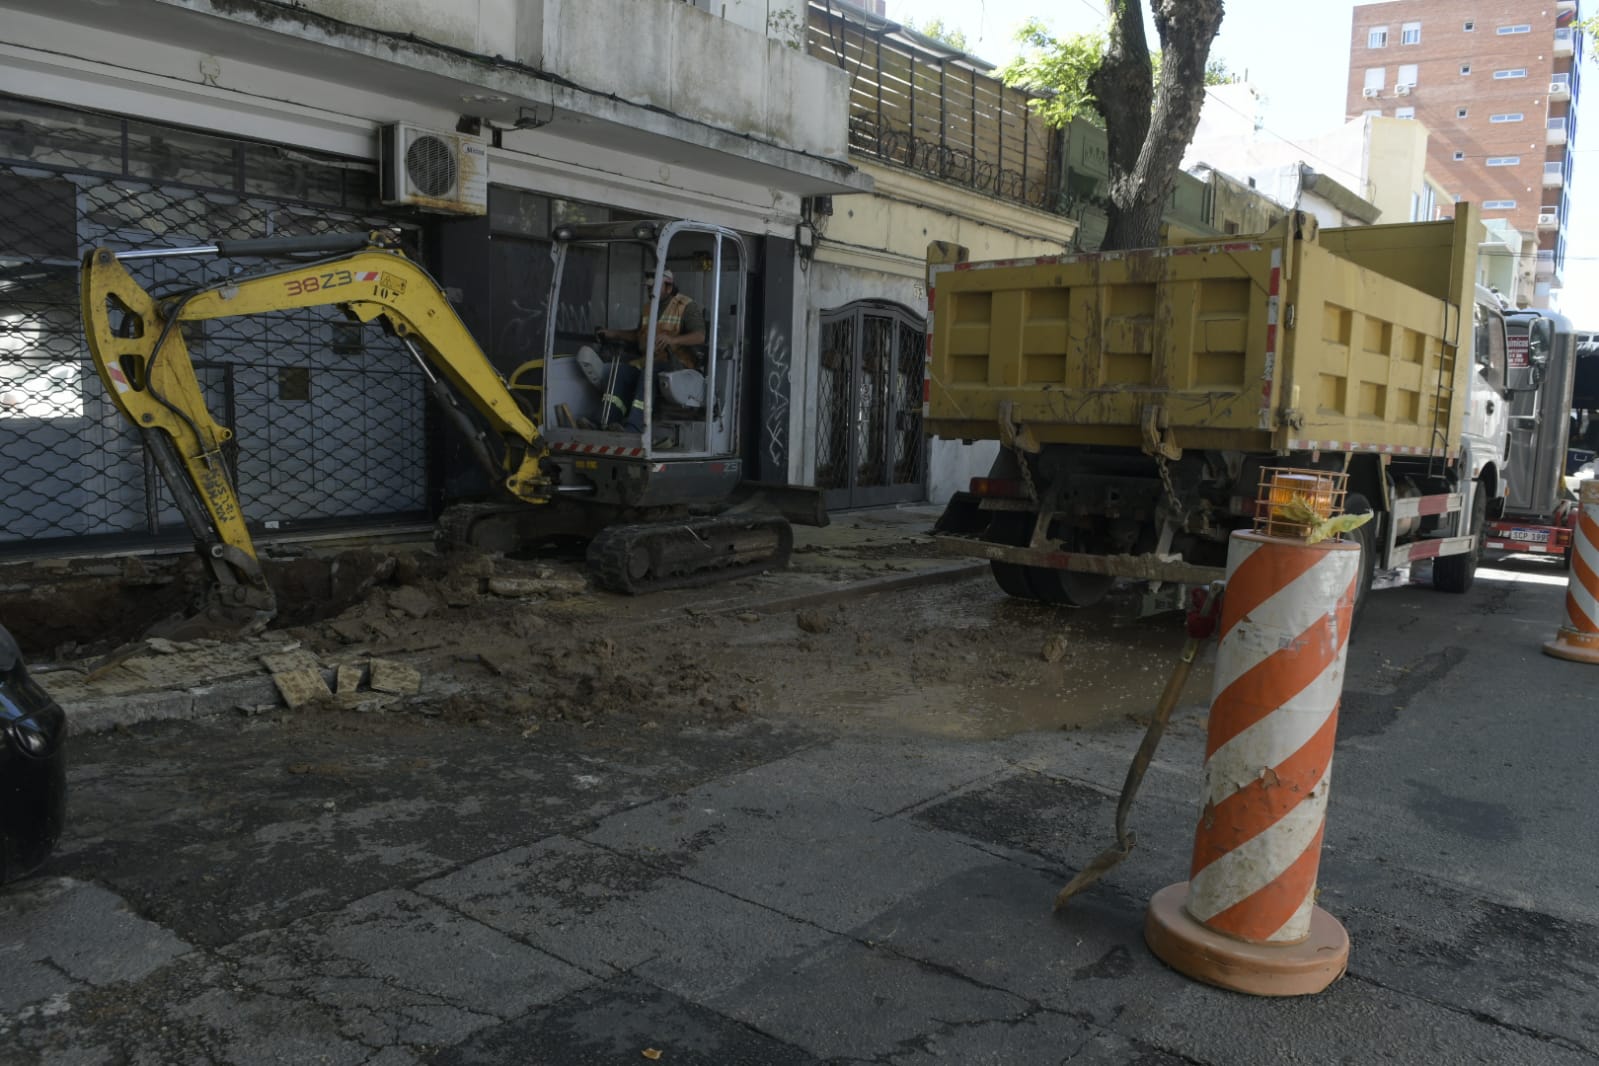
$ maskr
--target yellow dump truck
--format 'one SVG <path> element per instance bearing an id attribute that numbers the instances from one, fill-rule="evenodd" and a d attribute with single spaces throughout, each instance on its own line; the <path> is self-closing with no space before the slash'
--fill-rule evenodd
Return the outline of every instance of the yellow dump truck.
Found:
<path id="1" fill-rule="evenodd" d="M 1506 329 L 1500 301 L 1474 281 L 1482 227 L 1475 206 L 1460 203 L 1452 220 L 1325 230 L 1301 212 L 1260 236 L 1176 240 L 1158 249 L 967 263 L 956 246 L 929 248 L 930 355 L 924 412 L 929 432 L 945 439 L 1001 442 L 993 470 L 953 498 L 934 530 L 945 551 L 989 559 L 999 585 L 1014 596 L 1076 606 L 1099 600 L 1118 577 L 1147 581 L 1168 594 L 1222 577 L 1229 532 L 1252 523 L 1262 467 L 1295 466 L 1348 474 L 1346 510 L 1376 514 L 1356 535 L 1364 548 L 1362 603 L 1377 569 L 1390 570 L 1430 557 L 1436 587 L 1462 593 L 1473 583 L 1486 518 L 1503 509 L 1507 402 Z"/>

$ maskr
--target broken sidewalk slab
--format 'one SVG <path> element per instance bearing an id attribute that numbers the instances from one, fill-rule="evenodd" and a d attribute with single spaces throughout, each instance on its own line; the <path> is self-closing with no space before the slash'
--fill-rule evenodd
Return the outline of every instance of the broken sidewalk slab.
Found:
<path id="1" fill-rule="evenodd" d="M 335 666 L 335 675 L 334 690 L 335 694 L 342 697 L 355 693 L 358 689 L 365 673 L 361 666 L 351 663 L 343 663 Z"/>
<path id="2" fill-rule="evenodd" d="M 313 702 L 332 698 L 332 694 L 319 668 L 306 666 L 274 672 L 272 680 L 287 706 L 292 709 Z"/>
<path id="3" fill-rule="evenodd" d="M 394 660 L 376 659 L 370 660 L 370 675 L 368 684 L 373 691 L 397 695 L 414 695 L 420 691 L 421 675 L 419 671 L 408 665 Z"/>

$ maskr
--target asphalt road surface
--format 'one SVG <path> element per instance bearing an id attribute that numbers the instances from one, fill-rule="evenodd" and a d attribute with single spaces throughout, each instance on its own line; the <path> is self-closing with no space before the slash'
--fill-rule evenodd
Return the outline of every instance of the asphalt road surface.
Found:
<path id="1" fill-rule="evenodd" d="M 1591 769 L 1599 742 L 1599 669 L 1540 655 L 1560 617 L 1564 575 L 1537 561 L 1489 567 L 1463 598 L 1411 587 L 1378 593 L 1351 645 L 1322 868 L 1321 904 L 1344 922 L 1354 942 L 1350 973 L 1319 997 L 1264 1000 L 1208 989 L 1168 970 L 1144 948 L 1140 924 L 1151 893 L 1186 876 L 1203 748 L 1204 691 L 1189 691 L 1133 815 L 1141 843 L 1130 859 L 1061 915 L 1050 914 L 1054 892 L 1107 842 L 1116 794 L 1140 729 L 1125 713 L 1087 728 L 1051 728 L 1034 706 L 1017 730 L 946 728 L 965 712 L 971 686 L 900 683 L 889 713 L 840 719 L 838 691 L 789 684 L 746 718 L 551 725 L 529 739 L 465 720 L 300 714 L 141 725 L 72 744 L 70 834 L 42 876 L 0 891 L 0 1063 L 716 1064 L 891 1063 L 1280 1066 L 1284 1063 L 1570 1064 L 1599 1061 L 1599 847 Z M 980 629 L 987 611 L 1031 658 L 1054 626 L 1088 637 L 1099 622 L 1005 604 L 986 580 L 881 595 L 858 609 L 899 617 L 945 611 Z M 1160 678 L 1170 659 L 1129 627 L 1126 646 L 1066 660 L 1083 703 L 1106 698 L 1107 682 L 1136 669 Z M 1081 722 L 1084 710 L 1065 696 L 1059 724 Z"/>

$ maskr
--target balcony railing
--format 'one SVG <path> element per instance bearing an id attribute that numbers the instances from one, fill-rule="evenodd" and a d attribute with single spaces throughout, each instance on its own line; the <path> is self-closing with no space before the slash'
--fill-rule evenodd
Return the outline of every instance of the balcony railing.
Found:
<path id="1" fill-rule="evenodd" d="M 1548 118 L 1546 125 L 1546 143 L 1562 145 L 1568 143 L 1567 118 Z"/>
<path id="2" fill-rule="evenodd" d="M 932 178 L 1046 210 L 1059 210 L 1057 162 L 1060 137 L 1031 107 L 1037 94 L 1011 87 L 954 50 L 940 50 L 874 20 L 849 16 L 836 5 L 811 0 L 806 48 L 811 56 L 833 63 L 850 75 L 849 142 L 850 151 L 914 170 Z"/>
<path id="3" fill-rule="evenodd" d="M 1564 182 L 1564 165 L 1559 162 L 1546 162 L 1544 166 L 1543 182 L 1544 186 L 1561 186 Z"/>
<path id="4" fill-rule="evenodd" d="M 1559 56 L 1571 56 L 1574 52 L 1573 30 L 1568 27 L 1560 27 L 1555 30 L 1554 47 L 1554 55 Z"/>
<path id="5" fill-rule="evenodd" d="M 1541 277 L 1553 276 L 1555 268 L 1555 252 L 1551 250 L 1539 250 L 1536 254 L 1536 276 Z"/>

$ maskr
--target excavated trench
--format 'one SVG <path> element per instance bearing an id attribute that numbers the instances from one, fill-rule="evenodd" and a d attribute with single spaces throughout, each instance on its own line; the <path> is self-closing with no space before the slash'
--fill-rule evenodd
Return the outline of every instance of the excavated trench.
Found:
<path id="1" fill-rule="evenodd" d="M 190 554 L 168 557 L 16 562 L 0 568 L 0 619 L 29 656 L 55 658 L 101 654 L 140 637 L 156 623 L 192 612 L 203 601 L 208 585 L 201 562 Z M 359 548 L 330 553 L 263 559 L 263 568 L 280 604 L 273 628 L 300 626 L 331 618 L 363 600 L 375 587 L 411 583 L 446 572 L 450 563 L 424 552 Z"/>

